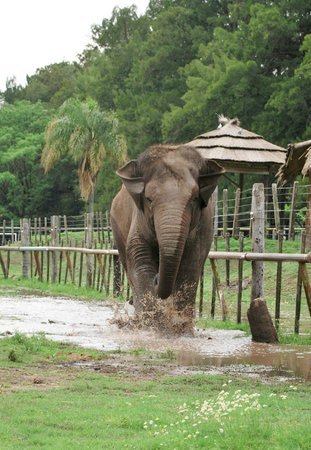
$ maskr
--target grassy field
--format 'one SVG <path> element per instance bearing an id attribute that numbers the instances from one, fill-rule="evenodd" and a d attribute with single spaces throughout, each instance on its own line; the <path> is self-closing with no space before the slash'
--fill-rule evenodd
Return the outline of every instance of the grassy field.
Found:
<path id="1" fill-rule="evenodd" d="M 196 375 L 170 376 L 157 370 L 157 357 L 162 365 L 169 364 L 159 355 L 148 355 L 149 363 L 140 351 L 132 352 L 132 357 L 141 368 L 135 372 L 111 373 L 111 367 L 108 362 L 117 358 L 121 361 L 127 355 L 96 352 L 48 341 L 41 335 L 28 338 L 22 335 L 0 339 L 0 449 L 7 449 L 104 449 L 121 449 L 125 448 L 146 449 L 248 449 L 309 449 L 311 440 L 310 417 L 311 393 L 310 384 L 292 383 L 265 384 L 249 379 L 210 375 Z M 99 365 L 100 370 L 77 368 L 71 364 L 75 361 L 92 361 Z"/>

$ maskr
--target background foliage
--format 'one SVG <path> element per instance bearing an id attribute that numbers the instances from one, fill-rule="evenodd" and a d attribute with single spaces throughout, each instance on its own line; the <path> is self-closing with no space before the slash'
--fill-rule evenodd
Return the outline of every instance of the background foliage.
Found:
<path id="1" fill-rule="evenodd" d="M 14 79 L 8 80 L 6 90 L 1 93 L 2 101 L 0 112 L 0 214 L 5 217 L 58 214 L 80 214 L 84 207 L 77 190 L 78 179 L 75 166 L 66 159 L 61 160 L 46 177 L 40 165 L 40 157 L 44 143 L 44 129 L 65 100 L 74 97 L 82 101 L 92 98 L 103 111 L 113 111 L 119 118 L 121 131 L 127 139 L 129 157 L 134 158 L 150 144 L 162 142 L 188 142 L 197 134 L 217 128 L 217 114 L 222 113 L 230 117 L 238 116 L 243 127 L 263 135 L 267 140 L 285 146 L 290 142 L 311 139 L 311 20 L 309 2 L 293 0 L 242 0 L 238 1 L 228 0 L 151 0 L 144 15 L 138 16 L 135 5 L 128 8 L 115 8 L 111 17 L 92 27 L 92 40 L 75 63 L 57 63 L 38 69 L 34 75 L 28 77 L 26 86 L 17 86 Z M 107 209 L 120 184 L 115 174 L 115 166 L 110 161 L 99 173 L 94 205 L 99 209 Z"/>

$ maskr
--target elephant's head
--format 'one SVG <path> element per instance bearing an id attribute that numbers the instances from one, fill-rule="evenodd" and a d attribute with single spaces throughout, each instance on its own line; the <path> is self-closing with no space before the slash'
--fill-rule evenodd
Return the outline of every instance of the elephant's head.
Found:
<path id="1" fill-rule="evenodd" d="M 139 211 L 140 228 L 149 241 L 157 246 L 159 255 L 159 269 L 154 278 L 154 294 L 165 300 L 172 293 L 186 242 L 190 235 L 195 235 L 202 214 L 202 210 L 206 207 L 215 188 L 219 177 L 225 171 L 216 162 L 204 160 L 194 148 L 185 146 L 174 147 L 170 146 L 154 146 L 142 154 L 138 159 L 129 162 L 117 171 L 130 195 L 133 199 Z"/>

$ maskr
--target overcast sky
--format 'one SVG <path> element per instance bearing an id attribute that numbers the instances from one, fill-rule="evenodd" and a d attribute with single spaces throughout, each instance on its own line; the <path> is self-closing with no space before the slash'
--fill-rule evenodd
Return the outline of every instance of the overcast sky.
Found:
<path id="1" fill-rule="evenodd" d="M 90 41 L 92 24 L 100 24 L 103 18 L 110 18 L 114 6 L 125 7 L 133 4 L 137 5 L 139 14 L 144 14 L 150 0 L 19 0 L 1 0 L 0 8 L 0 90 L 4 90 L 7 78 L 15 76 L 18 84 L 26 85 L 26 75 L 33 75 L 37 69 L 53 63 L 77 60 L 77 54 L 82 52 Z"/>

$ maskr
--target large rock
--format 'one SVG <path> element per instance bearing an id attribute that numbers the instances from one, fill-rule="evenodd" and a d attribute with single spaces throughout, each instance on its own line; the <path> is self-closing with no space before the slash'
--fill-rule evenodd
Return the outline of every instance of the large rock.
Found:
<path id="1" fill-rule="evenodd" d="M 257 298 L 251 302 L 250 307 L 247 312 L 249 322 L 253 341 L 257 342 L 270 343 L 274 343 L 278 342 L 278 336 L 269 312 L 265 301 L 261 298 Z"/>

